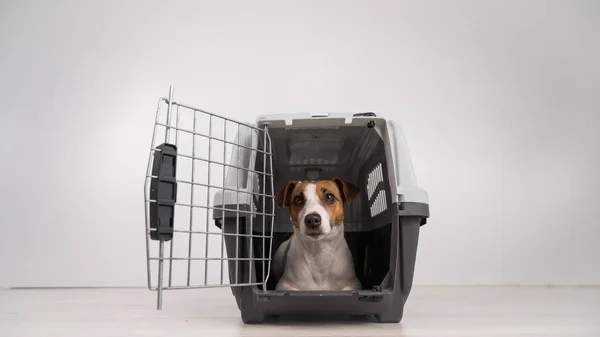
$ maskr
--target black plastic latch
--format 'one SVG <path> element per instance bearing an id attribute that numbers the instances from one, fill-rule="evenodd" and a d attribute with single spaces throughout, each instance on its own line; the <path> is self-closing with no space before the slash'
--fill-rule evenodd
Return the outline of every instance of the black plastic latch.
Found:
<path id="1" fill-rule="evenodd" d="M 177 156 L 177 147 L 171 144 L 165 143 L 157 147 L 154 156 L 152 171 L 153 178 L 151 178 L 150 193 L 150 197 L 154 202 L 150 202 L 150 228 L 152 229 L 149 234 L 152 240 L 170 241 L 173 237 L 174 215 L 174 211 L 177 193 L 176 172 Z"/>
<path id="2" fill-rule="evenodd" d="M 223 220 L 221 219 L 215 219 L 214 222 L 215 222 L 215 226 L 220 229 L 222 229 Z"/>
<path id="3" fill-rule="evenodd" d="M 374 286 L 373 287 L 373 291 L 376 292 L 382 292 L 382 287 L 380 285 L 376 285 Z"/>

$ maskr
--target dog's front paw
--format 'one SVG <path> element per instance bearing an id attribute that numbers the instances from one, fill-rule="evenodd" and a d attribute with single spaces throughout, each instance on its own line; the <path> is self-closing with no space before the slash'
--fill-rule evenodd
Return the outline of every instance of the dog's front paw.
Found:
<path id="1" fill-rule="evenodd" d="M 276 288 L 276 290 L 289 291 L 297 291 L 300 289 L 298 289 L 286 281 L 284 280 L 280 280 L 277 285 Z"/>
<path id="2" fill-rule="evenodd" d="M 342 288 L 342 291 L 352 291 L 361 290 L 362 288 L 362 287 L 359 281 L 357 279 L 356 281 L 349 284 Z"/>
<path id="3" fill-rule="evenodd" d="M 361 290 L 360 287 L 359 287 L 352 285 L 354 286 L 347 286 L 343 288 L 342 287 L 342 291 L 348 291 Z"/>

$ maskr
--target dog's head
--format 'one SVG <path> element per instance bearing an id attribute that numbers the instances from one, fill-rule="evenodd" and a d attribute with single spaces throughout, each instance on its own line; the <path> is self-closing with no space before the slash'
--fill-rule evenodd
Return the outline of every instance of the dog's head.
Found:
<path id="1" fill-rule="evenodd" d="M 359 188 L 336 177 L 330 180 L 326 180 L 314 182 L 306 182 L 290 181 L 279 194 L 277 199 L 278 203 L 281 207 L 289 207 L 291 219 L 294 226 L 304 235 L 314 240 L 318 240 L 323 238 L 336 231 L 343 222 L 344 218 L 344 204 L 356 198 L 359 193 Z"/>

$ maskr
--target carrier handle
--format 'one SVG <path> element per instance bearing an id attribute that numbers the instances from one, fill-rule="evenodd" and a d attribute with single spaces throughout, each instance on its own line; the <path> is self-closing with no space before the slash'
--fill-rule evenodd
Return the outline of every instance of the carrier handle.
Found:
<path id="1" fill-rule="evenodd" d="M 176 170 L 177 162 L 177 149 L 175 145 L 167 143 L 163 143 L 157 147 L 154 153 L 150 191 L 150 197 L 154 202 L 150 203 L 150 230 L 149 235 L 152 240 L 165 241 L 170 241 L 173 237 L 174 215 L 174 211 L 177 193 Z"/>

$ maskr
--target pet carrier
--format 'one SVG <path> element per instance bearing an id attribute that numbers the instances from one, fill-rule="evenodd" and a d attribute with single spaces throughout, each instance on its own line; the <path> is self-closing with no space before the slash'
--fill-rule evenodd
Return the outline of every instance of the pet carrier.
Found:
<path id="1" fill-rule="evenodd" d="M 401 128 L 394 122 L 370 112 L 353 114 L 331 113 L 325 114 L 267 115 L 259 117 L 254 124 L 239 122 L 173 101 L 173 86 L 167 98 L 161 98 L 157 110 L 145 187 L 146 223 L 146 246 L 149 288 L 158 292 L 158 308 L 162 308 L 163 290 L 188 289 L 227 286 L 231 288 L 244 323 L 259 323 L 269 316 L 300 314 L 317 315 L 373 315 L 381 322 L 399 322 L 412 285 L 419 230 L 429 216 L 428 195 L 417 184 L 410 157 Z M 270 262 L 278 246 L 291 235 L 292 227 L 289 212 L 276 205 L 274 196 L 289 180 L 315 180 L 330 179 L 336 175 L 361 188 L 359 197 L 344 207 L 345 236 L 353 257 L 356 274 L 362 285 L 362 291 L 276 291 Z"/>

